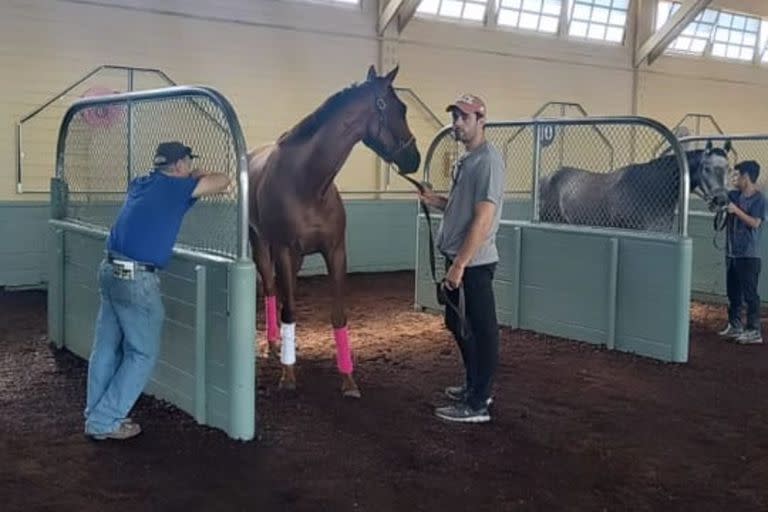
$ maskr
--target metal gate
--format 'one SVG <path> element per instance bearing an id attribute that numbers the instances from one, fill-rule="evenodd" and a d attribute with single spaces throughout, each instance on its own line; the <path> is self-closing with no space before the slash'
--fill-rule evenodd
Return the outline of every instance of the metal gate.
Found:
<path id="1" fill-rule="evenodd" d="M 256 269 L 249 255 L 246 146 L 238 119 L 229 101 L 215 90 L 203 87 L 173 87 L 90 98 L 74 103 L 65 114 L 59 132 L 55 177 L 51 180 L 51 241 L 48 319 L 50 340 L 84 358 L 89 358 L 99 301 L 96 271 L 105 253 L 105 242 L 131 179 L 151 170 L 152 155 L 159 141 L 179 139 L 201 155 L 201 167 L 228 173 L 234 185 L 223 194 L 200 198 L 184 219 L 170 264 L 160 272 L 161 290 L 166 312 L 160 356 L 145 393 L 167 400 L 195 417 L 199 423 L 221 428 L 235 439 L 252 440 L 256 430 L 255 389 L 256 384 L 255 327 Z"/>

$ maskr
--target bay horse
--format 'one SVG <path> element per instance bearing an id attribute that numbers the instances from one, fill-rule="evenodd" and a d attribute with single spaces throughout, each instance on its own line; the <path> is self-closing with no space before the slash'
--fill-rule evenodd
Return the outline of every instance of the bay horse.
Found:
<path id="1" fill-rule="evenodd" d="M 669 154 L 644 163 L 631 164 L 613 172 L 595 172 L 564 166 L 540 181 L 540 221 L 639 230 L 671 230 L 679 197 L 680 172 L 675 154 Z M 703 199 L 711 211 L 722 210 L 727 203 L 726 181 L 730 168 L 727 154 L 732 148 L 729 140 L 723 148 L 714 148 L 710 140 L 704 149 L 685 151 L 689 169 L 689 190 Z"/>
<path id="2" fill-rule="evenodd" d="M 334 94 L 272 144 L 248 152 L 249 180 L 249 239 L 253 255 L 263 286 L 266 330 L 269 353 L 276 355 L 279 348 L 282 371 L 279 389 L 295 389 L 295 296 L 298 272 L 306 255 L 321 253 L 328 272 L 332 302 L 330 318 L 336 345 L 336 363 L 342 379 L 342 396 L 359 398 L 361 394 L 353 377 L 353 366 L 344 301 L 344 290 L 347 264 L 345 235 L 346 217 L 342 200 L 334 180 L 356 144 L 361 141 L 388 163 L 395 163 L 401 173 L 410 174 L 419 168 L 421 157 L 406 118 L 406 105 L 397 97 L 392 84 L 399 70 L 399 65 L 385 76 L 378 76 L 372 65 L 364 82 L 352 85 Z M 281 305 L 279 331 L 277 321 L 277 306 L 278 292 Z"/>

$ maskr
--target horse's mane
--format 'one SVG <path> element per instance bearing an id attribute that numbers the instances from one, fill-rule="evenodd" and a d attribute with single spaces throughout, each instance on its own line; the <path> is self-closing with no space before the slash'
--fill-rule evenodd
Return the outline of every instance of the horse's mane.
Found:
<path id="1" fill-rule="evenodd" d="M 669 153 L 652 160 L 648 163 L 660 168 L 667 168 L 675 164 L 676 157 L 675 157 L 674 153 Z M 705 151 L 704 149 L 691 149 L 684 152 L 690 167 L 691 164 L 698 164 L 703 156 Z M 712 148 L 709 152 L 727 158 L 727 152 L 722 148 Z"/>
<path id="2" fill-rule="evenodd" d="M 368 91 L 367 85 L 371 82 L 365 82 L 361 83 L 355 83 L 335 93 L 326 99 L 316 110 L 309 114 L 289 130 L 285 132 L 278 138 L 277 143 L 294 142 L 304 140 L 313 136 L 322 125 L 326 122 L 342 108 L 350 102 L 359 98 L 364 93 Z"/>

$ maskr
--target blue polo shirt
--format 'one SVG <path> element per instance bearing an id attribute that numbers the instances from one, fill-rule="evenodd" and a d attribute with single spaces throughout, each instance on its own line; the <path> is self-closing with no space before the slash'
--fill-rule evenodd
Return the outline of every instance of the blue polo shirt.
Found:
<path id="1" fill-rule="evenodd" d="M 172 256 L 172 251 L 185 214 L 196 201 L 192 194 L 200 178 L 182 178 L 169 176 L 155 169 L 147 175 L 139 177 L 131 181 L 124 204 L 111 230 L 107 243 L 107 249 L 134 260 L 164 268 Z"/>
<path id="2" fill-rule="evenodd" d="M 734 258 L 760 258 L 760 241 L 763 224 L 756 229 L 750 227 L 732 213 L 728 218 L 727 241 L 727 256 Z M 759 191 L 748 197 L 737 191 L 729 191 L 729 200 L 734 203 L 749 216 L 760 219 L 765 223 L 766 217 L 766 202 L 763 194 Z"/>

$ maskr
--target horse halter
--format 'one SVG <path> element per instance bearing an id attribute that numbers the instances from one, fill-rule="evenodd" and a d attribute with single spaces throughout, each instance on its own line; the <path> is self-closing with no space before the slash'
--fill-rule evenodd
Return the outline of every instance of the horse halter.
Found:
<path id="1" fill-rule="evenodd" d="M 718 245 L 717 238 L 717 234 L 725 229 L 729 219 L 729 215 L 727 209 L 727 203 L 720 206 L 715 206 L 714 201 L 715 197 L 704 190 L 699 183 L 692 191 L 703 200 L 707 202 L 707 206 L 710 211 L 715 213 L 713 220 L 713 228 L 714 232 L 713 240 L 713 244 L 716 249 L 720 250 L 723 248 Z M 702 155 L 698 168 L 698 175 L 702 178 L 705 165 L 705 157 L 711 152 L 707 151 L 706 155 Z"/>
<path id="2" fill-rule="evenodd" d="M 381 154 L 386 155 L 385 160 L 392 162 L 394 162 L 400 153 L 415 143 L 415 137 L 413 134 L 406 140 L 402 142 L 390 153 L 386 151 L 382 144 L 378 142 L 378 137 L 379 138 L 383 129 L 388 127 L 385 113 L 387 106 L 387 104 L 383 97 L 376 95 L 375 100 L 375 106 L 379 119 L 378 128 L 375 141 L 373 139 L 369 145 L 375 146 Z"/>
<path id="3" fill-rule="evenodd" d="M 705 191 L 701 185 L 703 174 L 704 176 L 705 160 L 710 153 L 708 152 L 703 155 L 699 162 L 697 175 L 699 176 L 699 184 L 691 191 L 703 200 L 707 202 L 708 209 L 712 212 L 716 212 L 718 217 L 727 207 L 727 205 L 718 206 L 714 206 L 715 196 Z"/>

